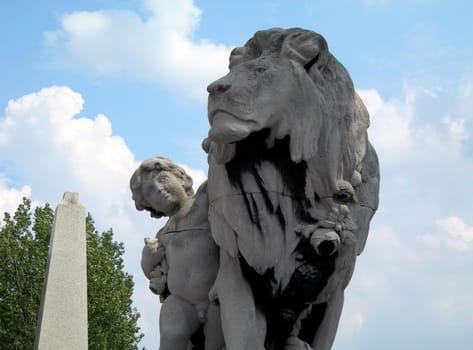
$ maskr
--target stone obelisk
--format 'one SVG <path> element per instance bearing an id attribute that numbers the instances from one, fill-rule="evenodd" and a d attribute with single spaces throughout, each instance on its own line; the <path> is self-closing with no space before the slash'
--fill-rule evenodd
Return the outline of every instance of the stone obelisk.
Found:
<path id="1" fill-rule="evenodd" d="M 61 203 L 57 207 L 52 228 L 45 283 L 42 297 L 35 343 L 35 349 L 42 350 L 83 350 L 88 349 L 87 313 L 86 226 L 84 206 L 80 203 L 78 193 L 66 192 Z"/>

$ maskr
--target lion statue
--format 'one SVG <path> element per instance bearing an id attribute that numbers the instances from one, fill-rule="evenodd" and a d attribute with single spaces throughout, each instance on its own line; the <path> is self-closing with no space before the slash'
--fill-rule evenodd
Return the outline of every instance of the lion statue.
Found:
<path id="1" fill-rule="evenodd" d="M 222 326 L 227 350 L 298 349 L 328 350 L 332 346 L 341 312 L 344 292 L 353 272 L 356 258 L 362 251 L 366 241 L 370 220 L 377 208 L 379 187 L 379 168 L 376 154 L 367 137 L 369 114 L 355 90 L 348 72 L 329 51 L 325 40 L 320 34 L 297 28 L 284 30 L 276 28 L 257 32 L 244 46 L 234 49 L 230 56 L 229 73 L 208 86 L 208 116 L 211 128 L 203 146 L 209 157 L 208 193 L 209 197 L 209 219 L 212 235 L 220 250 L 219 272 L 209 295 L 220 303 Z"/>

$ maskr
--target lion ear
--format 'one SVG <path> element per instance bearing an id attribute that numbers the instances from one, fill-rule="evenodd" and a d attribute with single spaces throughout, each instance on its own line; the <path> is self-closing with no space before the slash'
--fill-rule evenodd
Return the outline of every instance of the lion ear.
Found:
<path id="1" fill-rule="evenodd" d="M 281 50 L 281 57 L 285 57 L 303 66 L 306 71 L 309 71 L 314 64 L 319 68 L 324 67 L 329 58 L 328 46 L 326 40 L 319 34 L 305 30 L 299 29 L 294 29 L 285 37 Z"/>

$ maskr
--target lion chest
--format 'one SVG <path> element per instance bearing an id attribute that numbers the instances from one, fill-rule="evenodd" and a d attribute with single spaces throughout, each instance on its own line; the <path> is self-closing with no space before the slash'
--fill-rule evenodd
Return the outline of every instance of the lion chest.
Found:
<path id="1" fill-rule="evenodd" d="M 231 256 L 241 256 L 259 273 L 265 273 L 269 268 L 274 271 L 276 279 L 282 281 L 288 279 L 295 265 L 295 259 L 293 253 L 300 238 L 293 231 L 299 219 L 297 214 L 298 200 L 284 177 L 285 173 L 278 165 L 270 160 L 263 160 L 255 164 L 234 164 L 235 168 L 211 162 L 208 181 L 209 197 L 210 202 L 209 211 L 209 218 L 212 234 L 217 244 L 222 248 L 228 251 Z"/>

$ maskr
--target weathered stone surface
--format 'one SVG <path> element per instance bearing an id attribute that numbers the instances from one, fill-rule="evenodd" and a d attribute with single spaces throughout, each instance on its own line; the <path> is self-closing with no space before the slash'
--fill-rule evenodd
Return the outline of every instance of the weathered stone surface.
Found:
<path id="1" fill-rule="evenodd" d="M 379 168 L 376 153 L 368 140 L 369 115 L 346 70 L 329 51 L 325 39 L 317 33 L 297 28 L 285 30 L 276 28 L 258 32 L 243 46 L 233 50 L 230 57 L 229 73 L 208 86 L 208 117 L 210 124 L 208 136 L 203 143 L 209 162 L 208 185 L 191 200 L 176 201 L 186 208 L 185 203 L 200 203 L 198 208 L 182 210 L 160 204 L 162 197 L 171 198 L 170 192 L 158 188 L 166 182 L 158 179 L 151 187 L 131 185 L 137 209 L 150 211 L 152 216 L 169 215 L 170 219 L 155 241 L 147 239 L 142 261 L 144 273 L 151 279 L 151 288 L 159 288 L 163 297 L 162 275 L 167 273 L 167 286 L 169 290 L 171 265 L 190 264 L 200 257 L 196 249 L 173 249 L 173 239 L 176 247 L 197 246 L 199 239 L 189 235 L 182 242 L 177 239 L 180 225 L 184 222 L 183 231 L 193 231 L 204 219 L 214 241 L 199 248 L 203 252 L 214 244 L 219 248 L 219 260 L 209 261 L 217 270 L 209 274 L 194 272 L 193 289 L 208 292 L 210 305 L 217 301 L 226 350 L 328 350 L 332 347 L 343 305 L 344 291 L 353 274 L 356 258 L 364 249 L 371 219 L 377 209 L 379 188 Z M 192 274 L 190 266 L 173 275 L 175 285 L 189 286 Z M 160 321 L 161 339 L 178 322 L 169 312 L 165 318 L 162 312 Z M 194 328 L 185 336 L 181 348 L 161 343 L 161 350 L 185 349 L 190 333 L 196 336 L 198 330 Z M 205 339 L 221 329 L 215 327 L 205 330 Z M 169 264 L 165 269 L 156 262 L 162 255 Z M 191 322 L 193 315 L 189 312 L 180 322 Z M 158 266 L 159 281 L 153 284 L 154 272 Z M 170 290 L 171 297 L 179 294 Z M 161 243 L 166 252 L 159 251 Z M 190 302 L 189 295 L 182 298 Z"/>
<path id="2" fill-rule="evenodd" d="M 365 245 L 369 222 L 377 207 L 378 197 L 379 173 L 376 155 L 367 138 L 369 114 L 357 94 L 348 73 L 329 51 L 325 39 L 315 32 L 294 28 L 289 30 L 275 29 L 257 32 L 243 47 L 235 48 L 230 57 L 230 70 L 228 74 L 209 85 L 208 115 L 210 123 L 209 137 L 203 144 L 209 155 L 209 218 L 212 235 L 220 249 L 221 263 L 214 288 L 215 296 L 219 300 L 227 350 L 300 348 L 326 350 L 332 347 L 343 303 L 343 292 L 352 275 L 356 257 Z"/>
<path id="3" fill-rule="evenodd" d="M 66 192 L 61 203 L 57 207 L 55 214 L 51 237 L 45 284 L 42 299 L 35 345 L 35 349 L 44 350 L 84 350 L 88 348 L 87 314 L 87 283 L 85 207 L 80 203 L 78 193 Z"/>
<path id="4" fill-rule="evenodd" d="M 194 196 L 192 188 L 192 180 L 181 167 L 166 158 L 156 157 L 145 160 L 134 173 L 130 182 L 133 198 L 137 209 L 149 211 L 152 217 L 168 216 L 169 219 L 164 227 L 160 229 L 155 238 L 145 238 L 145 246 L 142 252 L 141 266 L 145 275 L 150 281 L 150 290 L 159 295 L 162 303 L 159 326 L 160 330 L 160 350 L 185 350 L 189 344 L 210 350 L 221 350 L 224 345 L 220 321 L 220 311 L 216 303 L 210 301 L 208 296 L 215 279 L 219 264 L 219 250 L 211 236 L 208 220 L 208 199 L 206 182 L 201 186 Z"/>

